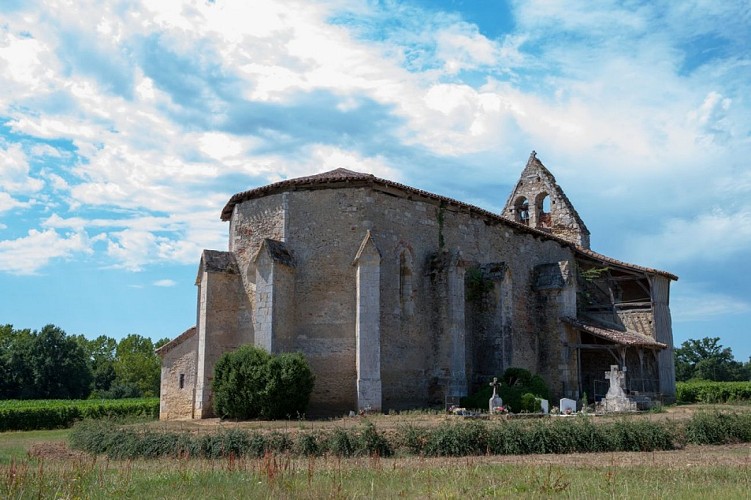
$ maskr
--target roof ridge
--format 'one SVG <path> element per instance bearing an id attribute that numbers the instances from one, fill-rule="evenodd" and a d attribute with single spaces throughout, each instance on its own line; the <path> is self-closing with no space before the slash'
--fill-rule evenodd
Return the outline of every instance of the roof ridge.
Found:
<path id="1" fill-rule="evenodd" d="M 561 244 L 571 248 L 577 253 L 591 258 L 637 270 L 659 274 L 674 280 L 679 278 L 669 272 L 628 263 L 603 255 L 560 237 L 520 223 L 498 214 L 474 205 L 441 195 L 433 193 L 393 181 L 377 177 L 372 174 L 368 174 L 351 171 L 343 168 L 339 168 L 311 176 L 290 179 L 259 187 L 233 195 L 222 210 L 221 219 L 225 221 L 230 220 L 235 205 L 251 199 L 275 193 L 286 188 L 324 186 L 330 183 L 339 183 L 345 186 L 350 182 L 355 183 L 362 183 L 370 186 L 379 185 L 432 199 L 438 202 L 458 206 L 518 229 L 542 237 L 557 241 Z M 530 158 L 540 162 L 535 156 L 531 154 Z"/>

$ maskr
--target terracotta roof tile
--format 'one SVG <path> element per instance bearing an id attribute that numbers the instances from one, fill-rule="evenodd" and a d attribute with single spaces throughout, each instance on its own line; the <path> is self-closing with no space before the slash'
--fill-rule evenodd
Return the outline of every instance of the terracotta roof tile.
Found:
<path id="1" fill-rule="evenodd" d="M 583 331 L 598 337 L 621 345 L 647 347 L 662 349 L 668 348 L 666 344 L 656 341 L 651 337 L 633 331 L 625 330 L 617 330 L 592 322 L 586 322 L 576 318 L 566 317 L 562 317 L 561 321 Z"/>

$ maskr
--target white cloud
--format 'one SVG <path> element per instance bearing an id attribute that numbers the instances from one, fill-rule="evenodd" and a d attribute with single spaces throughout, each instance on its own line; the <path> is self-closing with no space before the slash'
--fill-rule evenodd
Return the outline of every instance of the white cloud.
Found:
<path id="1" fill-rule="evenodd" d="M 216 220 L 229 195 L 260 183 L 344 166 L 396 180 L 422 178 L 432 164 L 418 164 L 425 157 L 469 165 L 492 163 L 483 169 L 466 167 L 467 176 L 491 173 L 497 182 L 510 182 L 532 148 L 588 196 L 628 200 L 636 211 L 659 202 L 666 224 L 656 241 L 686 260 L 706 250 L 688 235 L 697 226 L 708 234 L 726 237 L 730 229 L 711 216 L 677 211 L 711 198 L 728 182 L 744 197 L 733 172 L 745 168 L 727 153 L 733 147 L 740 158 L 749 147 L 748 106 L 736 85 L 748 71 L 743 61 L 723 62 L 688 77 L 677 73 L 684 57 L 672 35 L 691 31 L 679 21 L 688 16 L 706 33 L 714 25 L 699 16 L 702 8 L 652 7 L 629 8 L 609 2 L 587 5 L 552 2 L 514 4 L 516 28 L 504 38 L 492 39 L 459 17 L 400 4 L 260 1 L 250 4 L 239 2 L 136 2 L 121 16 L 115 7 L 95 1 L 77 2 L 76 10 L 57 3 L 10 16 L 0 38 L 0 85 L 9 90 L 0 94 L 0 114 L 15 134 L 72 143 L 76 157 L 46 144 L 23 145 L 35 161 L 59 158 L 59 172 L 45 165 L 38 179 L 32 178 L 24 148 L 15 143 L 0 151 L 14 162 L 11 185 L 26 193 L 43 191 L 45 181 L 54 191 L 47 193 L 72 211 L 39 222 L 41 228 L 87 232 L 108 240 L 108 254 L 115 264 L 133 270 L 163 259 L 194 262 L 201 248 L 221 248 L 227 228 Z M 724 252 L 739 253 L 750 244 L 739 212 L 723 214 L 741 225 Z M 331 96 L 331 108 L 295 108 L 301 100 L 318 95 Z M 237 105 L 249 105 L 242 125 L 230 131 L 225 122 Z M 387 117 L 358 136 L 350 131 L 376 116 Z M 25 208 L 7 194 L 0 198 L 0 209 Z M 656 187 L 670 184 L 679 196 L 655 196 Z M 376 30 L 378 36 L 361 36 L 356 19 Z M 329 21 L 344 9 L 356 20 L 351 23 Z M 706 8 L 708 14 L 730 21 L 726 8 Z M 311 116 L 332 129 L 323 131 L 304 122 Z M 643 255 L 652 243 L 636 239 Z M 486 191 L 477 191 L 472 199 L 490 198 Z M 353 126 L 337 123 L 343 115 Z"/>
<path id="2" fill-rule="evenodd" d="M 751 207 L 743 207 L 734 212 L 716 208 L 706 213 L 701 213 L 691 218 L 670 218 L 663 223 L 658 234 L 643 234 L 632 238 L 628 244 L 631 253 L 638 261 L 652 263 L 659 265 L 675 264 L 685 262 L 722 261 L 734 256 L 747 255 L 751 246 Z"/>
<path id="3" fill-rule="evenodd" d="M 11 210 L 16 208 L 20 208 L 28 206 L 29 204 L 15 199 L 7 193 L 0 191 L 0 213 Z"/>
<path id="4" fill-rule="evenodd" d="M 156 235 L 151 232 L 132 229 L 127 229 L 122 231 L 110 233 L 107 243 L 107 254 L 117 263 L 114 267 L 121 268 L 131 271 L 141 271 L 146 264 L 162 261 L 167 261 L 184 264 L 194 263 L 201 250 L 200 246 L 193 242 L 165 237 Z"/>
<path id="5" fill-rule="evenodd" d="M 500 54 L 500 47 L 495 43 L 480 34 L 476 30 L 465 24 L 454 24 L 436 34 L 437 56 L 444 61 L 444 69 L 449 74 L 455 74 L 462 70 L 473 69 L 484 66 L 492 66 L 498 62 Z"/>
<path id="6" fill-rule="evenodd" d="M 177 282 L 171 279 L 162 279 L 154 282 L 153 283 L 154 286 L 161 287 L 172 287 L 178 284 L 177 283 Z"/>
<path id="7" fill-rule="evenodd" d="M 213 158 L 221 161 L 229 158 L 236 157 L 243 152 L 243 148 L 241 141 L 226 134 L 218 133 L 205 133 L 199 138 L 200 149 L 205 153 Z"/>
<path id="8" fill-rule="evenodd" d="M 2 77 L 15 90 L 27 95 L 40 90 L 49 76 L 49 70 L 44 63 L 47 59 L 44 55 L 48 51 L 44 44 L 35 39 L 26 37 L 19 37 L 0 28 L 0 74 L 5 75 Z M 4 101 L 8 94 L 4 97 L 0 96 L 0 102 Z"/>
<path id="9" fill-rule="evenodd" d="M 26 156 L 20 144 L 11 144 L 6 148 L 0 147 L 0 186 L 5 190 L 12 193 L 32 194 L 41 190 L 44 186 L 44 181 L 30 176 L 30 167 Z"/>
<path id="10" fill-rule="evenodd" d="M 741 314 L 751 311 L 751 303 L 730 295 L 708 291 L 689 291 L 683 293 L 677 292 L 673 294 L 671 305 L 671 313 L 676 322 L 682 323 L 696 321 L 706 321 L 730 315 Z"/>
<path id="11" fill-rule="evenodd" d="M 42 232 L 32 229 L 27 236 L 13 240 L 0 241 L 0 271 L 7 272 L 11 274 L 27 275 L 36 273 L 54 259 L 61 259 L 71 258 L 80 253 L 91 254 L 92 250 L 88 239 L 85 233 L 70 233 L 62 235 L 52 229 L 48 229 Z"/>

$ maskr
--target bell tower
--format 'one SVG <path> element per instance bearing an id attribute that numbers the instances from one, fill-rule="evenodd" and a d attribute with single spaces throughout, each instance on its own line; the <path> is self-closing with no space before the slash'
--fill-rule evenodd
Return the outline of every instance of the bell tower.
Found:
<path id="1" fill-rule="evenodd" d="M 533 151 L 521 175 L 504 208 L 502 215 L 507 218 L 541 231 L 547 232 L 585 248 L 590 249 L 589 231 L 573 206 L 550 172 L 536 156 L 537 152 Z"/>

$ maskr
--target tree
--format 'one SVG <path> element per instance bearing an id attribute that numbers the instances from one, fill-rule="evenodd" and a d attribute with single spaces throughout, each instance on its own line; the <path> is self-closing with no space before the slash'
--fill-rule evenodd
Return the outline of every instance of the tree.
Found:
<path id="1" fill-rule="evenodd" d="M 116 378 L 116 374 L 114 368 L 117 345 L 117 341 L 113 338 L 103 335 L 91 340 L 82 335 L 77 335 L 76 340 L 80 344 L 84 350 L 93 375 L 92 387 L 92 391 L 95 396 L 100 397 L 109 391 Z"/>
<path id="2" fill-rule="evenodd" d="M 91 371 L 87 362 L 85 352 L 73 338 L 67 337 L 64 331 L 52 324 L 44 326 L 34 340 L 29 359 L 33 374 L 33 382 L 36 392 L 36 398 L 49 399 L 79 399 L 88 397 L 92 379 Z"/>
<path id="3" fill-rule="evenodd" d="M 0 387 L 0 397 L 11 399 L 55 399 L 84 398 L 88 396 L 92 377 L 85 353 L 75 338 L 67 336 L 62 329 L 51 324 L 45 326 L 41 331 L 15 330 L 9 324 L 0 328 Z"/>
<path id="4" fill-rule="evenodd" d="M 32 398 L 34 390 L 32 385 L 33 374 L 28 359 L 35 335 L 30 329 L 18 330 L 13 329 L 12 325 L 4 325 L 0 330 L 0 364 L 5 375 L 0 382 L 0 396 L 4 399 Z"/>
<path id="5" fill-rule="evenodd" d="M 314 378 L 302 354 L 284 354 L 274 357 L 262 349 L 254 346 L 246 345 L 223 355 L 216 363 L 213 382 L 214 406 L 216 413 L 223 418 L 246 419 L 261 417 L 266 418 L 287 418 L 305 412 L 314 383 Z"/>
<path id="6" fill-rule="evenodd" d="M 116 377 L 113 388 L 128 395 L 137 395 L 148 397 L 159 395 L 161 367 L 160 358 L 154 353 L 154 344 L 149 338 L 136 334 L 132 334 L 123 338 L 117 345 L 114 366 Z"/>
<path id="7" fill-rule="evenodd" d="M 751 364 L 744 364 L 734 359 L 731 348 L 725 348 L 719 343 L 720 337 L 706 337 L 699 340 L 695 339 L 690 339 L 682 343 L 680 348 L 675 350 L 676 381 L 686 381 L 692 379 L 699 379 L 717 381 L 742 381 L 751 379 Z"/>

